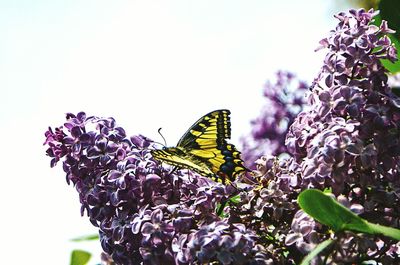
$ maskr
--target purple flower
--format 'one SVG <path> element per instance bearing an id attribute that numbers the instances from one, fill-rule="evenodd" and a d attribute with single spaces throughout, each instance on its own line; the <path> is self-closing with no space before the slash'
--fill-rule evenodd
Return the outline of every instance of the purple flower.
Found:
<path id="1" fill-rule="evenodd" d="M 200 256 L 191 254 L 191 249 L 186 246 L 194 231 L 199 231 L 200 227 L 211 227 L 222 220 L 216 213 L 216 207 L 230 192 L 226 187 L 211 180 L 190 172 L 177 170 L 173 173 L 152 158 L 150 150 L 156 147 L 151 140 L 141 135 L 127 138 L 123 129 L 117 126 L 115 120 L 111 118 L 88 117 L 82 112 L 77 115 L 68 114 L 65 125 L 54 130 L 50 128 L 46 133 L 47 155 L 52 158 L 51 167 L 61 161 L 69 183 L 73 182 L 79 194 L 82 214 L 86 213 L 93 224 L 99 228 L 101 244 L 107 259 L 111 258 L 116 264 L 173 264 L 177 261 L 181 264 L 191 264 L 197 262 Z M 225 252 L 221 252 L 219 259 L 227 261 Z M 228 257 L 237 258 L 237 252 Z M 250 260 L 254 257 L 249 254 L 246 259 Z M 181 245 L 182 249 L 175 247 Z"/>
<path id="2" fill-rule="evenodd" d="M 320 72 L 311 87 L 307 109 L 303 96 L 307 86 L 288 72 L 278 72 L 276 83 L 267 83 L 264 94 L 268 102 L 260 117 L 254 121 L 250 140 L 244 142 L 243 157 L 254 172 L 244 180 L 251 184 L 235 183 L 238 187 L 224 186 L 188 170 L 173 170 L 153 159 L 150 151 L 157 147 L 154 142 L 142 135 L 129 137 L 113 118 L 88 117 L 85 113 L 67 114 L 64 126 L 49 128 L 45 135 L 46 154 L 51 158 L 51 168 L 61 162 L 68 183 L 74 185 L 79 195 L 82 215 L 86 214 L 94 226 L 98 227 L 103 251 L 102 260 L 108 264 L 177 264 L 181 265 L 213 263 L 224 264 L 297 264 L 317 244 L 330 237 L 335 237 L 337 243 L 327 253 L 323 252 L 314 262 L 325 260 L 331 263 L 359 263 L 368 260 L 390 264 L 398 261 L 399 245 L 390 239 L 379 236 L 359 235 L 349 232 L 332 234 L 328 229 L 299 210 L 296 197 L 303 190 L 311 187 L 331 190 L 338 201 L 371 222 L 399 228 L 400 214 L 400 100 L 390 88 L 386 71 L 379 60 L 383 59 L 396 60 L 396 52 L 387 35 L 392 32 L 384 20 L 379 28 L 371 24 L 376 12 L 359 9 L 337 14 L 339 22 L 332 34 L 319 43 L 328 51 Z M 217 215 L 216 207 L 229 198 L 221 216 Z M 287 153 L 286 158 L 273 156 Z"/>
<path id="3" fill-rule="evenodd" d="M 399 100 L 389 89 L 385 70 L 379 59 L 397 60 L 391 54 L 395 48 L 384 34 L 389 31 L 385 22 L 378 28 L 370 23 L 375 14 L 373 11 L 353 10 L 348 13 L 341 13 L 336 16 L 340 21 L 336 29 L 330 36 L 321 41 L 322 46 L 329 49 L 324 65 L 313 85 L 309 100 L 313 107 L 300 113 L 291 127 L 286 140 L 289 150 L 300 163 L 304 177 L 304 185 L 315 187 L 333 186 L 335 194 L 342 192 L 346 183 L 352 183 L 356 179 L 364 186 L 374 184 L 382 178 L 388 177 L 380 172 L 397 171 L 399 166 L 398 159 L 398 129 L 399 123 L 397 117 L 400 113 L 398 107 L 393 103 Z"/>
<path id="4" fill-rule="evenodd" d="M 389 86 L 386 70 L 381 63 L 380 59 L 397 60 L 395 48 L 386 34 L 392 32 L 383 21 L 379 28 L 371 23 L 376 14 L 373 10 L 367 11 L 361 9 L 338 14 L 339 23 L 331 35 L 320 42 L 322 47 L 328 49 L 323 66 L 318 76 L 314 81 L 309 99 L 310 107 L 299 114 L 290 128 L 286 140 L 289 151 L 300 168 L 301 179 L 298 185 L 303 189 L 313 187 L 321 189 L 330 188 L 340 201 L 355 212 L 360 214 L 369 221 L 399 227 L 398 223 L 392 222 L 400 220 L 399 215 L 393 216 L 391 213 L 400 211 L 398 198 L 394 199 L 393 195 L 400 187 L 400 144 L 400 119 L 399 98 L 394 94 Z M 339 263 L 344 261 L 358 263 L 356 248 L 360 249 L 365 242 L 371 242 L 365 235 L 360 239 L 348 234 L 341 237 L 346 243 L 332 251 L 333 261 Z M 287 244 L 307 242 L 307 236 L 295 218 L 292 224 L 298 227 L 287 237 Z M 368 258 L 378 260 L 385 256 L 385 251 L 374 251 L 379 249 L 375 243 L 371 243 L 359 253 L 368 253 Z M 394 243 L 388 239 L 382 239 L 381 244 L 387 249 Z M 319 242 L 324 238 L 321 232 Z"/>
<path id="5" fill-rule="evenodd" d="M 251 122 L 252 128 L 251 135 L 242 138 L 242 156 L 248 167 L 252 168 L 254 160 L 263 155 L 278 155 L 282 153 L 287 153 L 287 149 L 284 143 L 288 128 L 293 122 L 298 113 L 302 110 L 306 102 L 305 92 L 308 87 L 306 83 L 297 79 L 293 73 L 281 71 L 276 72 L 276 83 L 268 81 L 264 88 L 264 96 L 267 101 L 259 116 Z"/>
<path id="6" fill-rule="evenodd" d="M 296 247 L 303 253 L 307 253 L 314 249 L 319 242 L 319 238 L 315 229 L 316 224 L 314 220 L 302 211 L 300 209 L 295 215 L 292 222 L 291 229 L 285 239 L 285 244 L 289 246 L 296 243 Z"/>
<path id="7" fill-rule="evenodd" d="M 229 224 L 223 221 L 219 221 L 200 227 L 199 230 L 191 235 L 191 239 L 187 244 L 186 248 L 190 251 L 190 255 L 197 258 L 201 264 L 208 263 L 217 262 L 221 264 L 266 264 L 266 258 L 260 259 L 256 259 L 256 254 L 262 255 L 264 251 L 259 248 L 262 246 L 256 246 L 255 238 L 257 238 L 254 233 L 246 229 L 243 224 Z"/>

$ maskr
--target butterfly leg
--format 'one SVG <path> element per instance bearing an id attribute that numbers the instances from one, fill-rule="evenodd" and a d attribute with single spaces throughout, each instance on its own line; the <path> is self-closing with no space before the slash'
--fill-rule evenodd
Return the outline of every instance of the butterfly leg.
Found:
<path id="1" fill-rule="evenodd" d="M 178 169 L 177 165 L 176 167 L 175 165 L 174 168 L 167 174 L 170 175 Z"/>

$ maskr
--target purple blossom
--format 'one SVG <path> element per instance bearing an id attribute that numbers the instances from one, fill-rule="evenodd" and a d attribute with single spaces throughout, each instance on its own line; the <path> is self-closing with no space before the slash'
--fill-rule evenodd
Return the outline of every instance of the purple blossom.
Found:
<path id="1" fill-rule="evenodd" d="M 320 238 L 317 235 L 315 228 L 317 225 L 313 219 L 303 212 L 304 211 L 299 210 L 294 216 L 293 221 L 291 225 L 291 229 L 288 234 L 285 240 L 285 244 L 289 246 L 295 244 L 298 249 L 304 253 L 307 253 L 314 249 L 319 242 Z"/>
<path id="2" fill-rule="evenodd" d="M 256 161 L 256 169 L 253 173 L 256 184 L 252 190 L 248 191 L 244 191 L 240 193 L 240 202 L 231 206 L 229 219 L 231 223 L 240 222 L 246 225 L 246 228 L 257 232 L 258 237 L 266 239 L 261 246 L 267 250 L 267 254 L 265 258 L 268 264 L 298 264 L 301 260 L 301 254 L 294 245 L 294 247 L 285 244 L 285 239 L 291 228 L 291 224 L 295 213 L 298 209 L 296 202 L 296 198 L 300 189 L 296 186 L 300 177 L 294 162 L 289 160 L 280 161 L 275 157 L 271 156 L 262 157 Z"/>
<path id="3" fill-rule="evenodd" d="M 217 261 L 220 264 L 250 264 L 266 264 L 267 258 L 261 245 L 255 245 L 255 239 L 258 237 L 251 231 L 247 230 L 243 224 L 229 224 L 223 221 L 219 221 L 200 227 L 199 230 L 192 234 L 187 244 L 187 248 L 190 252 L 192 256 L 197 258 L 201 264 L 210 263 Z"/>
<path id="4" fill-rule="evenodd" d="M 65 125 L 47 130 L 45 143 L 52 168 L 61 161 L 68 185 L 72 182 L 79 195 L 82 215 L 86 214 L 94 226 L 98 227 L 103 250 L 102 261 L 108 264 L 252 264 L 298 264 L 304 256 L 319 243 L 328 238 L 335 237 L 336 244 L 315 259 L 315 264 L 324 260 L 327 264 L 358 263 L 371 260 L 385 264 L 399 263 L 399 244 L 387 238 L 346 232 L 334 234 L 300 210 L 297 201 L 298 193 L 307 188 L 331 189 L 335 198 L 342 204 L 369 221 L 398 228 L 400 221 L 400 99 L 391 90 L 385 68 L 380 64 L 381 59 L 396 60 L 396 52 L 387 35 L 392 32 L 384 20 L 379 28 L 371 24 L 376 12 L 359 9 L 337 14 L 339 22 L 334 31 L 319 44 L 328 51 L 320 72 L 313 83 L 307 109 L 304 104 L 305 85 L 288 72 L 278 72 L 276 83 L 267 83 L 264 94 L 268 102 L 260 117 L 254 121 L 250 140 L 244 139 L 243 157 L 254 170 L 248 180 L 252 184 L 234 183 L 243 188 L 235 189 L 212 181 L 188 170 L 173 170 L 153 159 L 150 151 L 156 147 L 154 142 L 142 135 L 129 137 L 113 118 L 87 117 L 85 113 L 67 114 Z M 217 206 L 225 199 L 236 194 L 240 197 L 228 202 L 221 217 L 216 214 Z M 273 156 L 288 153 L 292 156 L 284 159 Z"/>
<path id="5" fill-rule="evenodd" d="M 306 83 L 297 79 L 295 75 L 289 72 L 281 71 L 276 72 L 276 83 L 269 81 L 265 84 L 264 91 L 264 95 L 266 102 L 259 116 L 251 122 L 252 128 L 251 135 L 242 138 L 242 157 L 249 168 L 253 168 L 254 161 L 259 157 L 263 155 L 278 155 L 283 153 L 287 153 L 287 149 L 284 143 L 288 128 L 293 122 L 298 113 L 302 110 L 306 102 L 305 92 L 308 87 Z"/>
<path id="6" fill-rule="evenodd" d="M 127 138 L 123 129 L 117 126 L 113 118 L 88 117 L 82 112 L 76 115 L 67 113 L 67 122 L 54 130 L 50 128 L 46 133 L 47 155 L 52 158 L 51 166 L 55 166 L 57 162 L 62 162 L 68 183 L 72 182 L 79 194 L 82 216 L 85 212 L 94 226 L 99 228 L 101 246 L 104 250 L 103 259 L 111 260 L 117 264 L 194 264 L 205 258 L 201 253 L 194 254 L 193 249 L 188 246 L 192 243 L 186 239 L 200 235 L 195 231 L 202 231 L 207 227 L 212 227 L 223 220 L 216 214 L 216 208 L 223 198 L 231 194 L 226 187 L 211 180 L 190 172 L 177 170 L 172 173 L 170 168 L 164 167 L 152 158 L 150 151 L 156 145 L 149 139 L 140 135 Z M 235 246 L 220 245 L 216 250 L 219 254 L 210 258 L 225 263 L 238 259 L 255 264 L 262 254 L 261 247 L 256 244 L 257 237 L 253 231 L 244 230 L 227 223 L 220 235 L 219 241 L 228 236 L 235 240 Z M 240 250 L 246 250 L 244 255 Z M 225 247 L 223 251 L 218 249 Z"/>
<path id="7" fill-rule="evenodd" d="M 379 28 L 370 23 L 375 14 L 372 10 L 367 12 L 362 10 L 352 10 L 347 14 L 342 12 L 336 16 L 340 21 L 336 29 L 329 37 L 322 40 L 321 45 L 329 50 L 325 59 L 323 68 L 314 82 L 309 102 L 313 107 L 300 113 L 291 127 L 286 140 L 289 150 L 300 163 L 304 177 L 304 185 L 315 187 L 332 186 L 336 194 L 342 192 L 346 183 L 358 182 L 364 187 L 375 183 L 383 178 L 391 178 L 397 174 L 399 167 L 398 157 L 400 153 L 398 145 L 399 135 L 398 131 L 400 110 L 395 103 L 399 100 L 391 91 L 387 84 L 386 71 L 379 59 L 397 60 L 392 55 L 394 48 L 390 41 L 384 34 L 389 31 L 385 22 Z M 386 175 L 381 172 L 392 172 Z"/>
<path id="8" fill-rule="evenodd" d="M 331 188 L 339 201 L 371 222 L 399 227 L 400 216 L 394 213 L 400 212 L 399 197 L 394 196 L 400 189 L 400 144 L 400 118 L 399 99 L 389 87 L 387 73 L 379 60 L 384 59 L 396 61 L 396 49 L 386 34 L 392 32 L 383 21 L 379 28 L 371 23 L 376 14 L 373 10 L 367 11 L 361 9 L 337 14 L 339 23 L 331 35 L 320 42 L 322 48 L 328 49 L 322 69 L 312 85 L 312 90 L 308 100 L 310 107 L 299 114 L 290 128 L 286 140 L 287 147 L 299 167 L 301 178 L 298 186 L 302 189 L 312 187 L 322 189 Z M 332 250 L 332 263 L 344 262 L 357 263 L 361 262 L 357 253 L 367 253 L 366 259 L 380 261 L 388 258 L 393 261 L 384 251 L 393 247 L 393 241 L 386 238 L 380 241 L 381 245 L 365 236 L 345 234 L 338 238 L 344 242 Z M 302 234 L 302 229 L 292 227 L 286 243 L 307 244 L 307 234 Z M 319 234 L 317 242 L 323 240 L 324 234 L 321 229 L 316 229 Z M 299 224 L 299 218 L 293 218 L 293 224 Z"/>

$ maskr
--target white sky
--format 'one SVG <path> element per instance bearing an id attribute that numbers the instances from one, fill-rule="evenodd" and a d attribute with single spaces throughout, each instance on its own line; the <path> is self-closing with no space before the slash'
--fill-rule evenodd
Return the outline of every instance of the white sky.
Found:
<path id="1" fill-rule="evenodd" d="M 233 143 L 239 144 L 237 139 L 249 131 L 249 121 L 257 116 L 263 102 L 261 95 L 263 83 L 279 69 L 294 71 L 304 80 L 312 80 L 320 68 L 324 52 L 313 52 L 319 42 L 336 23 L 333 15 L 338 8 L 324 0 L 300 1 L 274 1 L 260 0 L 244 1 L 188 0 L 108 1 L 104 0 L 82 1 L 57 1 L 53 0 L 17 1 L 0 0 L 0 137 L 2 145 L 0 160 L 2 171 L 1 213 L 0 223 L 3 246 L 1 264 L 69 264 L 70 250 L 75 247 L 101 250 L 95 241 L 91 246 L 68 242 L 70 238 L 97 232 L 86 219 L 80 217 L 78 197 L 73 187 L 67 186 L 61 166 L 51 169 L 43 147 L 44 133 L 48 126 L 58 126 L 64 122 L 65 113 L 83 111 L 90 115 L 111 116 L 131 135 L 139 133 L 160 141 L 157 129 L 161 127 L 169 145 L 174 145 L 186 129 L 203 114 L 218 108 L 229 108 L 232 114 Z M 91 264 L 100 261 L 96 256 Z"/>

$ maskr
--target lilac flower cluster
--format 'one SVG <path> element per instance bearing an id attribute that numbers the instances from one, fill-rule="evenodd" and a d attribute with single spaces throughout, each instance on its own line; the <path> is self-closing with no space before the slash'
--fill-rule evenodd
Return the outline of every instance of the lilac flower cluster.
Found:
<path id="1" fill-rule="evenodd" d="M 312 85 L 308 109 L 304 108 L 305 83 L 296 81 L 291 73 L 279 72 L 277 83 L 267 83 L 265 93 L 268 103 L 262 115 L 254 121 L 252 136 L 244 140 L 243 157 L 253 170 L 253 187 L 240 192 L 238 201 L 228 203 L 221 217 L 216 214 L 217 205 L 232 194 L 229 188 L 186 170 L 173 170 L 153 159 L 149 151 L 157 147 L 151 140 L 141 135 L 128 137 L 112 118 L 87 117 L 84 113 L 68 114 L 64 126 L 46 131 L 47 155 L 51 157 L 51 167 L 62 161 L 68 184 L 72 182 L 79 194 L 82 216 L 85 212 L 91 221 L 99 230 L 104 262 L 113 264 L 298 264 L 304 256 L 320 242 L 333 236 L 329 230 L 299 210 L 296 199 L 299 193 L 308 188 L 331 189 L 337 200 L 357 214 L 371 222 L 399 228 L 400 220 L 400 99 L 391 91 L 385 69 L 379 59 L 396 60 L 396 51 L 387 36 L 391 31 L 384 20 L 379 28 L 371 23 L 375 14 L 373 10 L 367 11 L 361 9 L 338 14 L 339 24 L 329 37 L 322 40 L 320 45 L 328 50 L 322 69 Z M 387 238 L 344 232 L 336 235 L 337 241 L 327 253 L 323 253 L 314 262 L 324 261 L 328 264 L 359 263 L 372 260 L 386 264 L 400 263 L 400 245 Z M 272 156 L 287 152 L 293 156 L 285 160 Z M 289 87 L 293 85 L 298 90 L 293 94 Z M 267 155 L 256 160 L 262 153 Z M 286 135 L 286 147 L 283 141 Z"/>
<path id="2" fill-rule="evenodd" d="M 387 75 L 379 59 L 396 60 L 396 51 L 386 34 L 391 32 L 384 20 L 379 28 L 370 23 L 375 13 L 371 11 L 367 12 L 362 9 L 357 11 L 352 9 L 349 14 L 341 13 L 336 16 L 340 22 L 330 37 L 324 39 L 320 42 L 322 46 L 329 49 L 325 59 L 323 67 L 313 85 L 313 90 L 309 100 L 312 108 L 299 114 L 291 128 L 287 138 L 288 149 L 302 165 L 302 172 L 307 185 L 317 187 L 332 186 L 337 195 L 345 189 L 344 184 L 358 182 L 363 187 L 381 182 L 381 177 L 391 181 L 398 172 L 400 148 L 398 143 L 399 135 L 399 115 L 400 99 L 392 93 L 387 84 Z"/>
<path id="3" fill-rule="evenodd" d="M 400 141 L 400 98 L 396 96 L 388 85 L 387 73 L 379 60 L 386 59 L 395 62 L 396 58 L 396 50 L 386 35 L 393 32 L 384 20 L 378 28 L 371 23 L 376 14 L 373 10 L 367 11 L 361 9 L 337 14 L 339 24 L 329 37 L 321 41 L 322 48 L 328 49 L 322 69 L 312 85 L 312 92 L 309 98 L 310 109 L 305 110 L 300 113 L 290 128 L 286 141 L 289 151 L 300 168 L 301 179 L 299 186 L 303 189 L 311 187 L 322 189 L 331 188 L 339 201 L 367 220 L 398 228 L 400 219 Z M 394 256 L 387 253 L 394 242 L 386 238 L 371 243 L 367 236 L 358 236 L 347 234 L 342 236 L 346 244 L 337 245 L 331 257 L 333 262 L 361 262 L 369 259 L 379 261 L 385 259 L 395 263 Z M 299 217 L 295 217 L 293 222 L 299 223 Z M 356 253 L 368 253 L 362 257 Z M 289 234 L 294 233 L 294 228 Z"/>
<path id="4" fill-rule="evenodd" d="M 292 124 L 297 115 L 303 108 L 306 102 L 305 92 L 308 86 L 304 81 L 300 81 L 294 74 L 286 71 L 278 71 L 276 74 L 276 82 L 267 81 L 264 87 L 264 97 L 266 102 L 259 116 L 255 120 L 251 121 L 252 130 L 250 135 L 242 138 L 242 157 L 248 167 L 254 168 L 254 161 L 263 155 L 277 155 L 288 152 L 285 144 L 285 138 L 290 125 Z"/>
<path id="5" fill-rule="evenodd" d="M 117 127 L 113 118 L 88 117 L 82 112 L 76 115 L 67 113 L 67 120 L 64 126 L 54 129 L 49 128 L 46 134 L 47 155 L 51 157 L 51 166 L 55 166 L 57 162 L 62 161 L 68 184 L 72 182 L 79 194 L 82 215 L 86 212 L 92 224 L 99 228 L 101 245 L 104 251 L 103 259 L 116 264 L 200 264 L 216 262 L 223 264 L 264 264 L 262 247 L 257 243 L 258 238 L 254 232 L 239 224 L 230 223 L 216 215 L 216 207 L 223 197 L 229 195 L 228 190 L 222 185 L 187 171 L 176 171 L 172 173 L 151 157 L 150 150 L 154 147 L 154 143 L 142 135 L 127 138 L 123 128 Z"/>
<path id="6" fill-rule="evenodd" d="M 289 160 L 279 161 L 275 156 L 263 156 L 255 162 L 257 169 L 253 171 L 254 179 L 257 183 L 252 190 L 240 193 L 240 202 L 230 207 L 230 221 L 235 222 L 240 221 L 253 231 L 257 231 L 257 235 L 263 239 L 263 247 L 268 250 L 268 259 L 271 264 L 298 264 L 304 255 L 296 247 L 286 243 L 287 234 L 289 233 L 294 215 L 298 209 L 296 201 L 297 196 L 300 189 L 296 187 L 300 177 L 294 163 Z"/>

